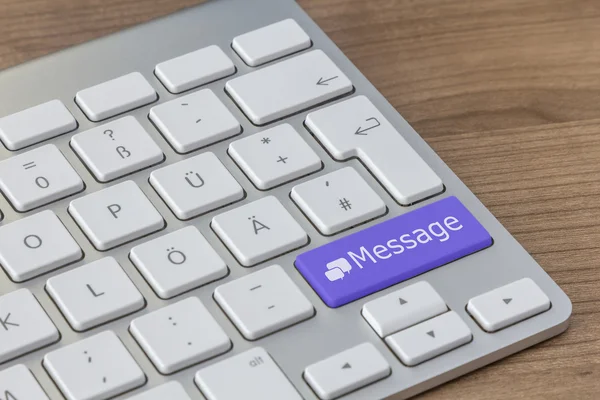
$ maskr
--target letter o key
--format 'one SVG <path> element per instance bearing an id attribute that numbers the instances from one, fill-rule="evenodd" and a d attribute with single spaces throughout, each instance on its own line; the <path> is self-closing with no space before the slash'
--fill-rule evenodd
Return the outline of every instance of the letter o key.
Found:
<path id="1" fill-rule="evenodd" d="M 39 236 L 32 234 L 31 235 L 27 235 L 23 240 L 24 243 L 26 247 L 33 249 L 37 249 L 38 248 L 43 244 L 42 240 Z"/>

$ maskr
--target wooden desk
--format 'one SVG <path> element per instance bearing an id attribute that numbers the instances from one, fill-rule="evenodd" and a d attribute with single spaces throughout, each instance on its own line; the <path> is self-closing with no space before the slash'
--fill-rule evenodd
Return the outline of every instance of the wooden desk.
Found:
<path id="1" fill-rule="evenodd" d="M 574 306 L 571 327 L 565 334 L 423 395 L 422 399 L 600 399 L 600 0 L 298 0 L 303 7 L 504 224 L 570 296 Z M 195 4 L 198 0 L 0 0 L 0 69 Z"/>

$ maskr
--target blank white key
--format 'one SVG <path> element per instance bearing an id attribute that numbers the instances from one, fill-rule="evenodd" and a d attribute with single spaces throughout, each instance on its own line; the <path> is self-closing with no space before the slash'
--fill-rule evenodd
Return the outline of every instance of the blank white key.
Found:
<path id="1" fill-rule="evenodd" d="M 307 367 L 304 372 L 304 378 L 321 399 L 328 400 L 336 398 L 388 376 L 391 372 L 390 366 L 373 344 L 369 343 L 363 343 Z"/>
<path id="2" fill-rule="evenodd" d="M 302 398 L 267 352 L 262 348 L 256 347 L 198 371 L 195 377 L 195 382 L 208 400 L 238 400 L 242 399 L 255 400 L 261 399 L 302 400 Z"/>
<path id="3" fill-rule="evenodd" d="M 83 190 L 85 185 L 79 176 L 55 145 L 49 144 L 0 162 L 0 188 L 11 203 L 18 211 L 24 212 L 52 202 Z"/>
<path id="4" fill-rule="evenodd" d="M 257 125 L 262 125 L 311 107 L 352 91 L 353 86 L 351 82 L 322 50 L 314 50 L 228 81 L 226 85 L 226 90 L 252 122 Z"/>
<path id="5" fill-rule="evenodd" d="M 314 316 L 314 309 L 312 305 L 279 265 L 273 265 L 259 271 L 217 287 L 214 294 L 215 299 L 246 339 L 254 340 Z"/>
<path id="6" fill-rule="evenodd" d="M 131 333 L 159 371 L 164 374 L 169 374 L 228 351 L 232 345 L 229 338 L 198 298 L 191 297 L 135 319 L 130 326 Z"/>
<path id="7" fill-rule="evenodd" d="M 308 237 L 306 233 L 277 199 L 271 195 L 260 199 L 214 217 L 211 225 L 213 229 L 242 265 L 251 266 L 271 258 L 302 246 L 307 243 Z"/>
<path id="8" fill-rule="evenodd" d="M 472 337 L 471 332 L 466 324 L 455 311 L 450 311 L 441 315 L 399 332 L 387 337 L 386 342 L 403 363 L 408 366 L 414 366 L 458 347 L 471 341 Z"/>
<path id="9" fill-rule="evenodd" d="M 362 311 L 363 316 L 380 337 L 384 337 L 401 330 L 446 312 L 448 309 L 445 302 L 430 284 L 424 281 L 421 281 L 369 302 L 364 305 Z"/>
<path id="10" fill-rule="evenodd" d="M 227 275 L 228 269 L 225 263 L 195 226 L 188 226 L 133 248 L 130 254 L 131 260 L 159 296 L 164 299 L 173 297 L 197 287 L 221 278 Z"/>
<path id="11" fill-rule="evenodd" d="M 72 327 L 77 331 L 82 331 L 112 320 L 141 309 L 145 304 L 145 300 L 115 259 L 111 257 L 107 257 L 53 277 L 47 281 L 46 289 Z"/>
<path id="12" fill-rule="evenodd" d="M 127 116 L 75 135 L 71 140 L 71 146 L 99 181 L 106 182 L 161 162 L 165 158 L 161 150 L 137 120 L 131 116 Z"/>
<path id="13" fill-rule="evenodd" d="M 60 338 L 59 332 L 31 292 L 25 288 L 0 296 L 0 363 L 4 362 L 55 342 Z"/>
<path id="14" fill-rule="evenodd" d="M 308 144 L 304 141 L 295 129 L 290 124 L 283 124 L 231 143 L 229 147 L 229 154 L 251 180 L 259 189 L 266 190 L 289 181 L 319 170 L 322 166 L 321 160 Z"/>
<path id="15" fill-rule="evenodd" d="M 244 61 L 251 66 L 257 66 L 298 51 L 310 47 L 311 41 L 309 37 L 299 25 L 292 19 L 287 19 L 247 33 L 233 38 L 232 47 Z"/>
<path id="16" fill-rule="evenodd" d="M 240 200 L 244 198 L 244 190 L 226 168 L 212 152 L 206 152 L 154 171 L 150 174 L 150 182 L 175 215 L 182 220 L 189 219 Z"/>
<path id="17" fill-rule="evenodd" d="M 191 400 L 181 384 L 176 381 L 172 381 L 161 385 L 137 395 L 128 398 L 128 400 Z"/>
<path id="18" fill-rule="evenodd" d="M 53 100 L 10 115 L 0 118 L 0 139 L 5 146 L 10 150 L 18 150 L 25 147 L 39 142 L 71 131 L 77 128 L 77 122 L 71 114 L 60 100 Z"/>
<path id="19" fill-rule="evenodd" d="M 358 96 L 309 114 L 306 119 L 306 125 L 337 160 L 343 160 L 357 156 L 401 205 L 408 205 L 441 192 L 444 184 L 435 173 L 365 96 Z"/>
<path id="20" fill-rule="evenodd" d="M 164 221 L 162 217 L 145 195 L 133 181 L 126 181 L 113 186 L 77 199 L 72 201 L 68 209 L 71 215 L 89 239 L 98 250 L 106 250 L 159 230 L 164 227 Z"/>
<path id="21" fill-rule="evenodd" d="M 46 354 L 43 361 L 44 366 L 65 397 L 69 400 L 104 400 L 115 396 L 143 385 L 146 380 L 145 375 L 114 332 L 110 331 L 106 331 L 79 341 Z"/>
<path id="22" fill-rule="evenodd" d="M 178 153 L 186 153 L 241 133 L 242 129 L 240 124 L 227 108 L 210 89 L 205 89 L 153 107 L 150 111 L 149 118 Z"/>
<path id="23" fill-rule="evenodd" d="M 49 400 L 49 399 L 29 369 L 22 364 L 18 364 L 10 368 L 0 371 L 0 399 L 5 400 Z"/>
<path id="24" fill-rule="evenodd" d="M 15 282 L 21 282 L 78 260 L 82 257 L 83 253 L 78 245 L 56 215 L 51 210 L 47 210 L 0 227 L 0 264 Z"/>
<path id="25" fill-rule="evenodd" d="M 218 46 L 212 45 L 186 54 L 158 64 L 155 69 L 155 74 L 167 89 L 172 93 L 179 93 L 210 82 L 217 80 L 235 73 L 236 69 L 233 63 L 229 58 Z"/>
<path id="26" fill-rule="evenodd" d="M 469 300 L 467 307 L 468 311 L 485 331 L 490 332 L 494 332 L 533 316 L 548 310 L 551 305 L 549 298 L 546 295 L 532 279 L 528 278 L 524 278 L 493 290 L 473 298 Z"/>
<path id="27" fill-rule="evenodd" d="M 75 99 L 76 102 L 82 110 L 91 121 L 99 121 L 142 106 L 156 101 L 158 97 L 155 91 L 145 78 L 138 72 L 133 72 L 126 75 L 116 78 L 77 92 Z"/>
<path id="28" fill-rule="evenodd" d="M 319 177 L 294 187 L 291 193 L 291 197 L 302 210 L 318 228 L 320 232 L 326 235 L 331 235 L 384 214 L 387 208 L 384 202 L 362 177 L 352 167 L 347 167 Z"/>

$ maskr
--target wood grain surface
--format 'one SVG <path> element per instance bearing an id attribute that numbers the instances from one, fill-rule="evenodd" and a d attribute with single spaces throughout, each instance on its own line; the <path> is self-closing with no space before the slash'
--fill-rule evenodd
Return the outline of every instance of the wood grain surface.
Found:
<path id="1" fill-rule="evenodd" d="M 565 334 L 422 395 L 421 399 L 600 399 L 600 0 L 298 0 L 307 11 L 398 110 L 405 117 L 570 296 L 574 306 L 571 326 Z M 0 69 L 196 4 L 197 0 L 0 0 Z"/>

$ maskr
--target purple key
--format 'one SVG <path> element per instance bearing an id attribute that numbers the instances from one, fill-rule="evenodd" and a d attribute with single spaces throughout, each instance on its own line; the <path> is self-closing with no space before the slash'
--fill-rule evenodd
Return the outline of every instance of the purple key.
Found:
<path id="1" fill-rule="evenodd" d="M 456 197 L 449 197 L 436 202 L 309 251 L 297 256 L 295 266 L 328 306 L 335 308 L 423 273 L 490 246 L 493 240 L 488 232 L 460 202 Z"/>

